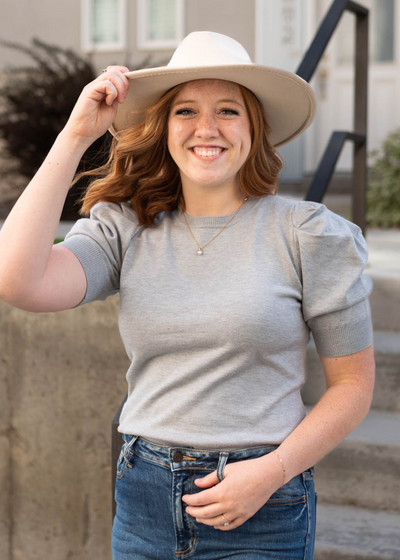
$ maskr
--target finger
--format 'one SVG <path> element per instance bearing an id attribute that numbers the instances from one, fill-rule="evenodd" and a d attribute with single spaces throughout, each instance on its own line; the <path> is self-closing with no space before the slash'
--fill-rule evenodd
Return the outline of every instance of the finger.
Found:
<path id="1" fill-rule="evenodd" d="M 215 486 L 209 489 L 205 490 L 198 493 L 185 495 L 182 497 L 182 501 L 184 501 L 187 505 L 194 506 L 202 506 L 207 505 L 218 502 L 218 498 L 219 492 L 217 494 L 217 487 Z"/>
<path id="2" fill-rule="evenodd" d="M 121 72 L 128 72 L 130 71 L 127 67 L 119 65 L 111 65 L 106 68 L 107 72 L 109 70 L 117 70 Z"/>
<path id="3" fill-rule="evenodd" d="M 127 92 L 127 87 L 123 79 L 115 72 L 110 71 L 104 74 L 103 81 L 110 81 L 115 86 L 117 93 L 117 98 L 120 103 L 124 102 Z M 126 82 L 128 80 L 125 78 Z"/>
<path id="4" fill-rule="evenodd" d="M 106 80 L 96 84 L 94 89 L 90 92 L 89 97 L 98 102 L 102 101 L 104 100 L 107 105 L 111 106 L 118 96 L 118 91 L 114 84 L 110 80 Z"/>
<path id="5" fill-rule="evenodd" d="M 201 487 L 208 487 L 213 486 L 219 483 L 219 481 L 217 475 L 217 471 L 213 471 L 213 472 L 209 474 L 204 477 L 198 478 L 195 480 L 195 484 Z"/>
<path id="6" fill-rule="evenodd" d="M 226 511 L 226 506 L 225 508 L 219 503 L 212 504 L 202 507 L 187 506 L 185 509 L 186 513 L 187 513 L 193 517 L 210 518 L 216 517 L 222 513 Z"/>
<path id="7" fill-rule="evenodd" d="M 111 69 L 98 76 L 92 83 L 96 84 L 101 83 L 105 81 L 111 81 L 114 85 L 118 93 L 117 98 L 118 102 L 121 103 L 125 100 L 129 87 L 129 81 L 121 71 L 117 70 L 111 70 Z"/>
<path id="8" fill-rule="evenodd" d="M 224 517 L 229 521 L 229 525 L 225 526 L 224 524 L 225 522 L 221 515 L 212 518 L 208 518 L 196 517 L 196 522 L 201 523 L 208 526 L 212 526 L 217 529 L 230 530 L 242 524 L 245 521 L 238 518 L 231 520 L 228 516 L 224 514 Z"/>
<path id="9" fill-rule="evenodd" d="M 213 527 L 217 530 L 226 531 L 231 531 L 231 530 L 236 528 L 243 524 L 246 521 L 244 520 L 235 520 L 235 521 L 229 524 L 229 526 L 217 526 Z"/>
<path id="10" fill-rule="evenodd" d="M 104 75 L 108 75 L 113 74 L 120 78 L 126 89 L 128 89 L 130 84 L 130 80 L 125 76 L 125 74 L 130 71 L 125 67 L 121 66 L 110 66 L 98 77 L 103 79 Z"/>

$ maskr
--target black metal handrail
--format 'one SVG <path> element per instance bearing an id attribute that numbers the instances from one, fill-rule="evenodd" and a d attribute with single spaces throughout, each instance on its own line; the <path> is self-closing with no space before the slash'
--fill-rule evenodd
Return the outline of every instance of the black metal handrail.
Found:
<path id="1" fill-rule="evenodd" d="M 346 140 L 351 140 L 357 145 L 362 145 L 365 141 L 365 136 L 347 132 L 345 131 L 337 131 L 333 132 L 312 182 L 306 195 L 305 200 L 317 202 L 321 202 L 327 190 L 337 162 L 340 156 L 343 147 Z"/>
<path id="2" fill-rule="evenodd" d="M 366 149 L 367 127 L 367 81 L 368 59 L 368 26 L 369 10 L 357 3 L 349 0 L 334 0 L 328 12 L 320 26 L 312 43 L 305 55 L 296 73 L 306 81 L 310 81 L 325 50 L 345 10 L 356 13 L 355 109 L 354 132 L 340 131 L 333 132 L 305 199 L 310 201 L 321 202 L 328 187 L 337 162 L 346 140 L 354 141 L 353 194 L 352 206 L 353 214 L 353 220 L 362 230 L 365 236 L 366 184 Z M 123 441 L 122 436 L 118 431 L 119 420 L 122 408 L 127 399 L 126 395 L 117 412 L 112 422 L 112 521 L 116 514 L 115 490 L 117 462 Z"/>
<path id="3" fill-rule="evenodd" d="M 353 12 L 356 16 L 355 97 L 354 128 L 354 132 L 333 132 L 306 196 L 305 200 L 321 202 L 330 182 L 337 162 L 346 140 L 354 141 L 354 155 L 352 201 L 352 219 L 361 229 L 364 236 L 366 232 L 366 192 L 367 170 L 367 98 L 368 76 L 368 32 L 369 10 L 361 5 L 349 0 L 335 0 L 320 26 L 313 41 L 305 55 L 296 73 L 306 81 L 310 81 L 335 30 L 345 10 Z"/>

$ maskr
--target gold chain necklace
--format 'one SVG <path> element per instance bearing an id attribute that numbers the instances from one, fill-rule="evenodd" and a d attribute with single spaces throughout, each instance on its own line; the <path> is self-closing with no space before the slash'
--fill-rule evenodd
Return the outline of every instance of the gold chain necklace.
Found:
<path id="1" fill-rule="evenodd" d="M 202 255 L 203 253 L 203 248 L 207 246 L 213 240 L 217 237 L 230 222 L 236 215 L 248 199 L 248 197 L 246 197 L 241 205 L 234 214 L 223 227 L 211 240 L 201 247 L 197 241 L 190 228 L 186 219 L 185 213 L 183 211 L 183 215 L 187 226 L 189 230 L 199 249 L 197 253 L 198 255 Z"/>

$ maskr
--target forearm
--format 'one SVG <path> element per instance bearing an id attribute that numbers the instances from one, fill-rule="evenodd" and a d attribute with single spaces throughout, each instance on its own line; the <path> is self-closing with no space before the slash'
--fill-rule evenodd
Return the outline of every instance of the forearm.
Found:
<path id="1" fill-rule="evenodd" d="M 39 170 L 19 198 L 0 230 L 0 293 L 18 292 L 19 286 L 27 288 L 40 280 L 44 274 L 57 230 L 63 206 L 79 162 L 87 146 L 75 141 L 71 135 L 61 132 Z"/>
<path id="2" fill-rule="evenodd" d="M 317 463 L 351 433 L 367 414 L 370 407 L 372 396 L 370 389 L 348 384 L 331 385 L 310 412 L 288 437 L 283 441 L 276 451 L 283 463 L 285 470 L 285 483 Z"/>

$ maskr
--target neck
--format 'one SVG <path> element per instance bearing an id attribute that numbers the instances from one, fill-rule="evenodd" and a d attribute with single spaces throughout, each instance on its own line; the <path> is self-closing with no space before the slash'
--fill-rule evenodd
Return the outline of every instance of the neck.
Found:
<path id="1" fill-rule="evenodd" d="M 196 193 L 183 191 L 183 195 L 185 202 L 185 213 L 191 217 L 212 216 L 223 216 L 232 214 L 245 202 L 246 195 L 240 190 L 233 193 L 228 193 L 224 192 L 218 193 Z"/>

